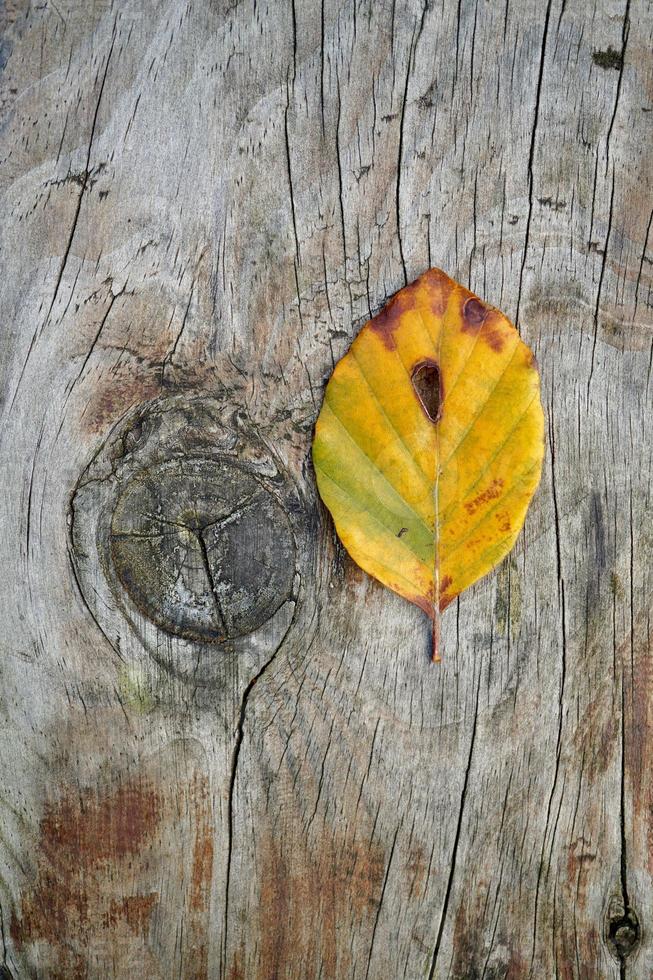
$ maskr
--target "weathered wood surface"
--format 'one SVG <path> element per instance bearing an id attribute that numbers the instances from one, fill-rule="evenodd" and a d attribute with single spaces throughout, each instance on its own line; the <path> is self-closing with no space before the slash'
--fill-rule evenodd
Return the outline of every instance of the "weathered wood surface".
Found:
<path id="1" fill-rule="evenodd" d="M 7 0 L 2 6 L 0 151 L 2 205 L 0 526 L 2 530 L 0 900 L 5 977 L 415 978 L 650 977 L 653 971 L 653 673 L 650 664 L 652 569 L 651 311 L 652 11 L 646 0 L 483 2 L 300 2 Z M 540 363 L 549 433 L 543 482 L 512 558 L 445 613 L 442 666 L 428 665 L 428 628 L 421 613 L 363 576 L 344 554 L 316 497 L 308 449 L 325 379 L 365 318 L 430 264 L 440 266 L 516 319 Z M 241 458 L 279 501 L 292 527 L 296 572 L 275 620 L 227 649 L 173 636 L 113 595 L 101 558 L 102 501 L 152 447 L 149 402 L 172 399 L 189 413 L 188 430 L 158 447 L 161 459 L 188 450 Z M 640 940 L 621 923 L 621 960 L 609 942 L 625 903 L 640 917 Z"/>

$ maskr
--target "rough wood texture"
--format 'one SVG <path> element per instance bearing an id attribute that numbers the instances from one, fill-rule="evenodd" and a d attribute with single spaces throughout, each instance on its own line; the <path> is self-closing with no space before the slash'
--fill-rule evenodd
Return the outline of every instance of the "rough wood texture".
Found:
<path id="1" fill-rule="evenodd" d="M 2 217 L 0 526 L 2 530 L 0 893 L 5 977 L 407 978 L 650 977 L 653 971 L 653 673 L 649 659 L 653 584 L 651 252 L 652 9 L 646 0 L 483 2 L 300 2 L 8 0 L 0 8 Z M 443 664 L 428 665 L 429 628 L 420 612 L 363 576 L 343 553 L 316 498 L 308 449 L 325 379 L 365 318 L 430 264 L 440 266 L 515 319 L 541 364 L 548 425 L 546 472 L 517 548 L 503 566 L 448 610 L 443 620 Z M 205 447 L 202 401 L 218 404 L 211 454 L 244 463 L 278 500 L 294 534 L 295 577 L 276 621 L 233 650 L 176 637 L 139 617 L 107 588 L 88 512 L 72 500 L 89 466 L 105 465 L 97 486 L 115 491 L 139 441 L 129 426 L 146 402 L 191 404 L 187 444 Z M 163 439 L 160 460 L 179 452 Z M 74 539 L 86 527 L 90 551 Z"/>

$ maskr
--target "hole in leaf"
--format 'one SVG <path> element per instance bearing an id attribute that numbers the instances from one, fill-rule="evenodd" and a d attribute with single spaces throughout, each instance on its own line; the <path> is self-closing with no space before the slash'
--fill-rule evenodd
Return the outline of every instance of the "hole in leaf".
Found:
<path id="1" fill-rule="evenodd" d="M 429 358 L 420 362 L 414 367 L 411 377 L 414 390 L 426 415 L 433 422 L 439 421 L 442 399 L 442 391 L 440 370 L 436 362 Z"/>

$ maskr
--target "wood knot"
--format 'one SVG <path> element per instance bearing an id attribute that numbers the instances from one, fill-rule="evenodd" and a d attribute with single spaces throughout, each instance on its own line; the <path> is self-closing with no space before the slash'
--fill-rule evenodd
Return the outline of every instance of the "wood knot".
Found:
<path id="1" fill-rule="evenodd" d="M 294 550 L 292 534 L 284 509 L 258 478 L 233 461 L 198 457 L 169 460 L 134 475 L 117 501 L 110 526 L 110 554 L 120 582 L 138 608 L 153 622 L 171 634 L 200 642 L 219 643 L 253 632 L 271 617 L 291 593 L 294 573 Z"/>
<path id="2" fill-rule="evenodd" d="M 614 898 L 610 904 L 606 924 L 606 942 L 614 957 L 622 962 L 634 952 L 639 944 L 641 932 L 638 916 L 632 906 L 624 907 L 623 898 Z"/>
<path id="3" fill-rule="evenodd" d="M 116 642 L 121 656 L 139 657 L 144 649 L 160 664 L 194 685 L 212 685 L 225 674 L 216 650 L 261 658 L 275 650 L 289 630 L 298 598 L 297 542 L 303 534 L 303 507 L 297 489 L 252 425 L 235 411 L 226 394 L 224 398 L 182 396 L 160 399 L 140 406 L 111 435 L 82 474 L 72 496 L 70 510 L 71 555 L 80 592 L 94 622 L 113 646 Z"/>

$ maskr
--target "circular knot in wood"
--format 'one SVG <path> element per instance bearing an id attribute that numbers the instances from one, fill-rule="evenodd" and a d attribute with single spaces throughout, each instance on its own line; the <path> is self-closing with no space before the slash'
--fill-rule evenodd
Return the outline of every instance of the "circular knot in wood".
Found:
<path id="1" fill-rule="evenodd" d="M 199 456 L 165 461 L 135 474 L 117 500 L 110 523 L 110 554 L 117 576 L 129 597 L 146 617 L 171 634 L 199 642 L 220 643 L 251 633 L 265 623 L 291 594 L 295 563 L 293 538 L 286 513 L 278 501 L 255 476 L 232 461 Z"/>
<path id="2" fill-rule="evenodd" d="M 630 907 L 621 913 L 613 911 L 608 920 L 608 932 L 607 936 L 608 944 L 616 958 L 622 962 L 633 953 L 639 943 L 640 937 L 640 928 L 638 916 L 634 910 Z"/>

